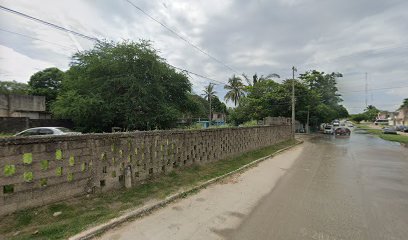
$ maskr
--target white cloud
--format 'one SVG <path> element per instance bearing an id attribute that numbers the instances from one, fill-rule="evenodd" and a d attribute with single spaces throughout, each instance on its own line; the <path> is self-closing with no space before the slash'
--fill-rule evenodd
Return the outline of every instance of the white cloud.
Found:
<path id="1" fill-rule="evenodd" d="M 131 0 L 154 17 L 179 33 L 187 39 L 241 73 L 245 72 L 250 75 L 256 72 L 260 75 L 277 72 L 283 79 L 291 77 L 291 68 L 294 64 L 298 69 L 298 73 L 315 68 L 327 72 L 336 71 L 344 73 L 344 77 L 339 80 L 339 88 L 344 94 L 345 105 L 350 107 L 350 112 L 357 112 L 363 109 L 365 105 L 364 94 L 351 92 L 357 90 L 364 90 L 364 73 L 369 72 L 369 89 L 406 85 L 408 73 L 408 29 L 406 28 L 408 4 L 405 0 L 376 1 L 368 0 L 351 1 L 281 0 L 270 1 L 266 0 L 249 1 L 245 0 L 212 0 L 204 1 L 170 0 L 157 1 Z M 233 73 L 224 66 L 202 54 L 144 15 L 125 1 L 100 0 L 48 0 L 36 1 L 14 0 L 0 0 L 3 5 L 91 36 L 113 40 L 129 39 L 136 40 L 141 38 L 153 40 L 155 46 L 169 63 L 225 82 Z M 63 69 L 67 68 L 70 55 L 75 51 L 69 47 L 89 49 L 94 43 L 5 12 L 0 12 L 0 28 L 8 29 L 45 40 L 68 46 L 67 48 L 36 40 L 25 39 L 0 32 L 0 44 L 10 49 L 1 53 L 1 63 L 2 80 L 11 80 L 22 73 L 29 76 L 33 71 L 33 64 L 44 63 L 51 64 Z M 373 97 L 369 97 L 370 103 L 392 106 L 399 105 L 405 92 L 397 89 L 399 91 L 373 91 Z M 208 84 L 208 80 L 192 76 L 192 81 L 195 92 L 200 93 L 204 85 Z M 18 65 L 14 60 L 17 55 L 21 58 L 29 59 L 30 64 Z M 216 86 L 218 94 L 222 100 L 225 93 L 221 86 Z M 26 81 L 27 77 L 20 76 L 17 80 Z"/>
<path id="2" fill-rule="evenodd" d="M 45 68 L 52 67 L 54 66 L 54 64 L 47 62 L 30 58 L 22 54 L 17 52 L 12 49 L 5 46 L 0 45 L 0 63 L 1 69 L 0 76 L 1 80 L 15 80 L 19 82 L 27 82 L 32 74 Z"/>

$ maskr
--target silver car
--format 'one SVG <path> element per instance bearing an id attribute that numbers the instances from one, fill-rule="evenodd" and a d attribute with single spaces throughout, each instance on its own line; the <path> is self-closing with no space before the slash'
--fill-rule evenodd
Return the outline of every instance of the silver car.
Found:
<path id="1" fill-rule="evenodd" d="M 394 127 L 388 126 L 390 127 L 384 127 L 383 130 L 383 134 L 397 134 L 397 131 L 395 127 Z"/>
<path id="2" fill-rule="evenodd" d="M 61 127 L 38 127 L 36 128 L 30 128 L 16 134 L 13 136 L 33 136 L 52 135 L 77 135 L 82 133 L 80 132 L 76 132 L 71 130 L 67 128 Z"/>

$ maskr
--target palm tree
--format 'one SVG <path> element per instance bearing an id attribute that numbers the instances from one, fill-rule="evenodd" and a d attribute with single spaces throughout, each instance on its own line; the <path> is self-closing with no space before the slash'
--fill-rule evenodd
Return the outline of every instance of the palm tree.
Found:
<path id="1" fill-rule="evenodd" d="M 215 96 L 216 92 L 214 89 L 214 85 L 215 86 L 213 83 L 209 83 L 209 85 L 205 87 L 203 91 L 204 91 L 204 94 L 201 95 L 208 101 L 211 101 L 211 97 L 212 98 Z"/>
<path id="2" fill-rule="evenodd" d="M 209 121 L 211 125 L 212 116 L 211 112 L 212 106 L 211 107 L 212 98 L 215 97 L 216 91 L 214 90 L 214 86 L 216 86 L 212 83 L 208 83 L 210 84 L 204 88 L 204 94 L 201 95 L 208 101 L 209 101 Z"/>
<path id="3" fill-rule="evenodd" d="M 228 84 L 224 86 L 224 89 L 228 90 L 228 91 L 224 98 L 228 103 L 229 100 L 233 101 L 235 106 L 239 103 L 240 98 L 245 95 L 244 88 L 245 87 L 242 82 L 242 80 L 238 77 L 234 75 L 228 80 Z"/>
<path id="4" fill-rule="evenodd" d="M 252 83 L 251 81 L 247 75 L 243 73 L 242 76 L 244 76 L 245 79 L 248 84 L 248 86 L 252 86 L 256 84 L 258 82 L 270 80 L 273 80 L 273 78 L 280 78 L 280 77 L 277 73 L 268 74 L 265 78 L 262 74 L 261 77 L 257 77 L 259 76 L 255 73 L 252 78 L 253 78 Z"/>

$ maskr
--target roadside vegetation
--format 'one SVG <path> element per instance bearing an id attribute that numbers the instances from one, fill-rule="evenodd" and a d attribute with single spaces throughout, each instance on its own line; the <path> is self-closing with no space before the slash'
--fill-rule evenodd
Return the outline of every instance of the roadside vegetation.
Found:
<path id="1" fill-rule="evenodd" d="M 0 138 L 10 137 L 14 135 L 13 134 L 5 133 L 0 133 Z"/>
<path id="2" fill-rule="evenodd" d="M 229 120 L 236 125 L 253 120 L 261 120 L 266 117 L 271 116 L 291 117 L 291 111 L 292 79 L 283 80 L 281 84 L 274 80 L 280 76 L 274 74 L 270 74 L 265 77 L 258 77 L 256 73 L 250 80 L 245 74 L 246 86 L 235 82 L 242 81 L 234 75 L 229 88 L 236 87 L 233 93 L 239 93 L 243 87 L 245 94 L 235 94 L 234 96 L 238 97 L 236 108 L 230 110 Z M 342 99 L 336 86 L 338 78 L 342 77 L 342 73 L 326 73 L 313 70 L 300 74 L 300 78 L 294 80 L 295 95 L 296 101 L 295 100 L 296 119 L 302 123 L 306 123 L 309 116 L 309 123 L 314 126 L 319 126 L 321 123 L 330 122 L 334 119 L 339 119 L 348 117 L 348 111 L 341 105 Z"/>
<path id="3" fill-rule="evenodd" d="M 357 128 L 364 130 L 373 135 L 375 135 L 385 140 L 397 142 L 401 143 L 408 144 L 408 136 L 402 135 L 387 134 L 383 134 L 383 131 L 380 129 L 374 129 L 369 126 L 365 124 L 357 124 Z"/>
<path id="4" fill-rule="evenodd" d="M 71 59 L 70 67 L 66 72 L 55 68 L 47 68 L 32 75 L 28 83 L 8 82 L 0 81 L 0 94 L 27 94 L 45 96 L 47 111 L 51 112 L 53 118 L 68 119 L 72 120 L 77 131 L 85 132 L 110 132 L 113 127 L 118 127 L 124 131 L 184 128 L 193 127 L 198 120 L 211 121 L 214 116 L 209 113 L 215 113 L 222 116 L 221 120 L 235 126 L 248 122 L 261 120 L 266 117 L 291 117 L 291 101 L 292 79 L 275 80 L 281 77 L 275 73 L 258 76 L 256 72 L 251 78 L 244 73 L 240 75 L 233 75 L 227 79 L 218 79 L 226 84 L 215 84 L 210 81 L 203 86 L 201 91 L 193 93 L 189 72 L 172 66 L 163 59 L 149 40 L 115 42 L 103 41 L 99 42 L 91 49 L 75 53 Z M 302 73 L 294 82 L 296 95 L 296 119 L 305 124 L 308 120 L 311 125 L 318 126 L 322 123 L 347 117 L 349 112 L 341 105 L 342 100 L 337 88 L 337 79 L 343 77 L 341 73 L 326 73 L 313 70 Z M 221 100 L 216 94 L 225 90 L 225 94 Z M 228 108 L 222 100 L 232 103 L 234 107 Z"/>
<path id="5" fill-rule="evenodd" d="M 297 143 L 295 140 L 289 140 L 275 145 L 246 153 L 239 156 L 204 165 L 195 165 L 174 171 L 166 175 L 155 178 L 140 184 L 131 189 L 115 190 L 101 194 L 76 198 L 56 203 L 51 205 L 29 209 L 5 216 L 0 219 L 0 239 L 22 240 L 35 239 L 65 239 L 90 227 L 107 221 L 120 215 L 127 210 L 141 206 L 148 201 L 156 199 L 162 199 L 181 190 L 190 188 L 215 177 L 220 176 L 237 169 L 253 161 L 262 157 L 267 156 L 279 150 Z"/>

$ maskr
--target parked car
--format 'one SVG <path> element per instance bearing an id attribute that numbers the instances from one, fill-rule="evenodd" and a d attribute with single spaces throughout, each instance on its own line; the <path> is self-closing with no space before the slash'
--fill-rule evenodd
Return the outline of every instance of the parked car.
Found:
<path id="1" fill-rule="evenodd" d="M 71 130 L 67 128 L 61 127 L 38 127 L 36 128 L 30 128 L 16 134 L 13 136 L 31 136 L 50 135 L 77 135 L 82 133 L 80 132 L 76 132 Z"/>
<path id="2" fill-rule="evenodd" d="M 333 127 L 331 125 L 327 125 L 324 129 L 324 134 L 333 134 Z"/>
<path id="3" fill-rule="evenodd" d="M 383 130 L 383 134 L 397 134 L 397 131 L 395 127 L 387 126 L 389 127 L 384 127 Z"/>
<path id="4" fill-rule="evenodd" d="M 396 130 L 399 131 L 404 132 L 408 132 L 408 126 L 400 125 L 398 126 L 396 126 Z"/>
<path id="5" fill-rule="evenodd" d="M 350 135 L 351 133 L 350 129 L 349 129 L 345 127 L 339 127 L 335 129 L 334 134 L 337 135 L 342 135 L 342 136 L 346 135 Z"/>
<path id="6" fill-rule="evenodd" d="M 354 125 L 350 123 L 347 125 L 349 128 L 354 128 Z"/>
<path id="7" fill-rule="evenodd" d="M 332 123 L 333 126 L 340 126 L 340 121 L 338 120 L 334 120 Z"/>

